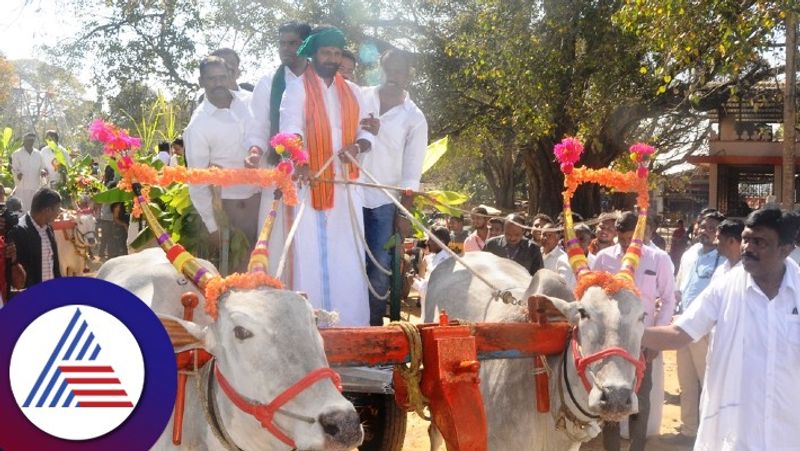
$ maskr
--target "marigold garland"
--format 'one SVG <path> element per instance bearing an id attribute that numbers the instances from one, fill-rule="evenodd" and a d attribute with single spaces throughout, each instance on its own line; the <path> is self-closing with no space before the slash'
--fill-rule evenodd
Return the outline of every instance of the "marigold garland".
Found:
<path id="1" fill-rule="evenodd" d="M 207 314 L 216 321 L 218 315 L 218 302 L 222 294 L 231 289 L 238 289 L 247 290 L 265 286 L 280 289 L 284 288 L 283 284 L 277 279 L 262 272 L 255 272 L 251 273 L 234 273 L 226 277 L 216 277 L 211 279 L 205 288 L 205 296 L 206 300 L 204 308 Z"/>
<path id="2" fill-rule="evenodd" d="M 610 296 L 615 294 L 625 288 L 640 297 L 640 291 L 633 281 L 625 278 L 617 277 L 608 272 L 590 271 L 583 273 L 578 280 L 575 290 L 576 299 L 581 299 L 589 287 L 596 286 L 601 288 Z"/>

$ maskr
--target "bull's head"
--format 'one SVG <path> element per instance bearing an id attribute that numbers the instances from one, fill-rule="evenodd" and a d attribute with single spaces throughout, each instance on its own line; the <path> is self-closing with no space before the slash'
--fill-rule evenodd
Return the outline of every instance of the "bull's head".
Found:
<path id="1" fill-rule="evenodd" d="M 76 219 L 76 231 L 81 240 L 87 245 L 91 247 L 95 246 L 97 244 L 96 233 L 96 221 L 93 214 L 82 212 L 78 212 Z"/>
<path id="2" fill-rule="evenodd" d="M 638 164 L 637 170 L 623 173 L 608 169 L 573 168 L 583 150 L 582 144 L 569 137 L 556 147 L 555 152 L 565 176 L 564 215 L 565 242 L 570 263 L 577 279 L 576 297 L 580 302 L 557 305 L 575 327 L 571 352 L 577 373 L 589 394 L 588 406 L 606 420 L 618 420 L 639 409 L 635 394 L 644 375 L 645 362 L 641 355 L 641 340 L 644 330 L 644 313 L 634 279 L 641 255 L 648 205 L 647 180 L 647 162 L 654 149 L 644 144 L 636 144 L 630 148 L 632 160 Z M 577 185 L 585 182 L 593 182 L 624 192 L 636 191 L 639 216 L 632 240 L 622 260 L 618 274 L 590 271 L 587 259 L 575 235 L 570 202 Z"/>
<path id="3" fill-rule="evenodd" d="M 225 278 L 212 274 L 184 249 L 172 241 L 147 208 L 142 208 L 146 219 L 172 264 L 206 294 L 205 310 L 215 321 L 207 327 L 174 318 L 163 318 L 177 351 L 201 347 L 215 357 L 214 375 L 219 389 L 217 398 L 227 400 L 228 411 L 222 412 L 222 417 L 232 417 L 231 424 L 237 425 L 236 445 L 244 449 L 264 449 L 267 442 L 271 449 L 293 448 L 319 450 L 347 450 L 361 445 L 363 435 L 360 419 L 353 406 L 339 393 L 340 377 L 329 368 L 313 311 L 308 301 L 296 293 L 282 289 L 281 283 L 267 275 L 268 257 L 266 246 L 280 195 L 278 194 L 251 256 L 248 274 L 235 274 Z"/>

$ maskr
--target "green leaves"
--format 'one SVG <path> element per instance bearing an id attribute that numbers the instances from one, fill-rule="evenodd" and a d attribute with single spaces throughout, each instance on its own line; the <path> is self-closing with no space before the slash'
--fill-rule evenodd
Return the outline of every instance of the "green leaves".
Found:
<path id="1" fill-rule="evenodd" d="M 93 196 L 93 200 L 98 203 L 106 203 L 127 202 L 132 201 L 134 197 L 133 193 L 122 190 L 118 188 L 114 188 L 97 194 Z"/>
<path id="2" fill-rule="evenodd" d="M 445 135 L 445 137 L 428 145 L 423 164 L 422 174 L 424 174 L 435 165 L 438 160 L 447 152 L 449 137 Z"/>

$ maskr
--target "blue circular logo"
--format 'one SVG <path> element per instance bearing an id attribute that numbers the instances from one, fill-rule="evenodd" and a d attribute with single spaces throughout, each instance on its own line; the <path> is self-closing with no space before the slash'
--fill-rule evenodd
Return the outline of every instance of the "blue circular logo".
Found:
<path id="1" fill-rule="evenodd" d="M 123 288 L 102 280 L 89 278 L 60 278 L 34 286 L 15 297 L 0 313 L 0 368 L 8 368 L 0 373 L 0 449 L 7 451 L 38 449 L 78 450 L 148 450 L 163 432 L 172 414 L 176 392 L 176 361 L 169 337 L 154 312 L 138 298 Z"/>

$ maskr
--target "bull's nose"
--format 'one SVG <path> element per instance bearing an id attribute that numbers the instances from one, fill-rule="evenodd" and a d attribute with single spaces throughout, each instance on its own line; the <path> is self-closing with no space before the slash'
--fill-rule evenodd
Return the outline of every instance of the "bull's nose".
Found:
<path id="1" fill-rule="evenodd" d="M 363 439 L 363 430 L 360 421 L 360 417 L 354 409 L 337 409 L 320 415 L 319 420 L 327 439 L 331 440 L 344 447 L 350 448 L 359 446 Z"/>
<path id="2" fill-rule="evenodd" d="M 600 405 L 603 410 L 621 412 L 629 410 L 631 408 L 632 400 L 632 389 L 628 387 L 616 386 L 609 386 L 601 388 Z"/>

